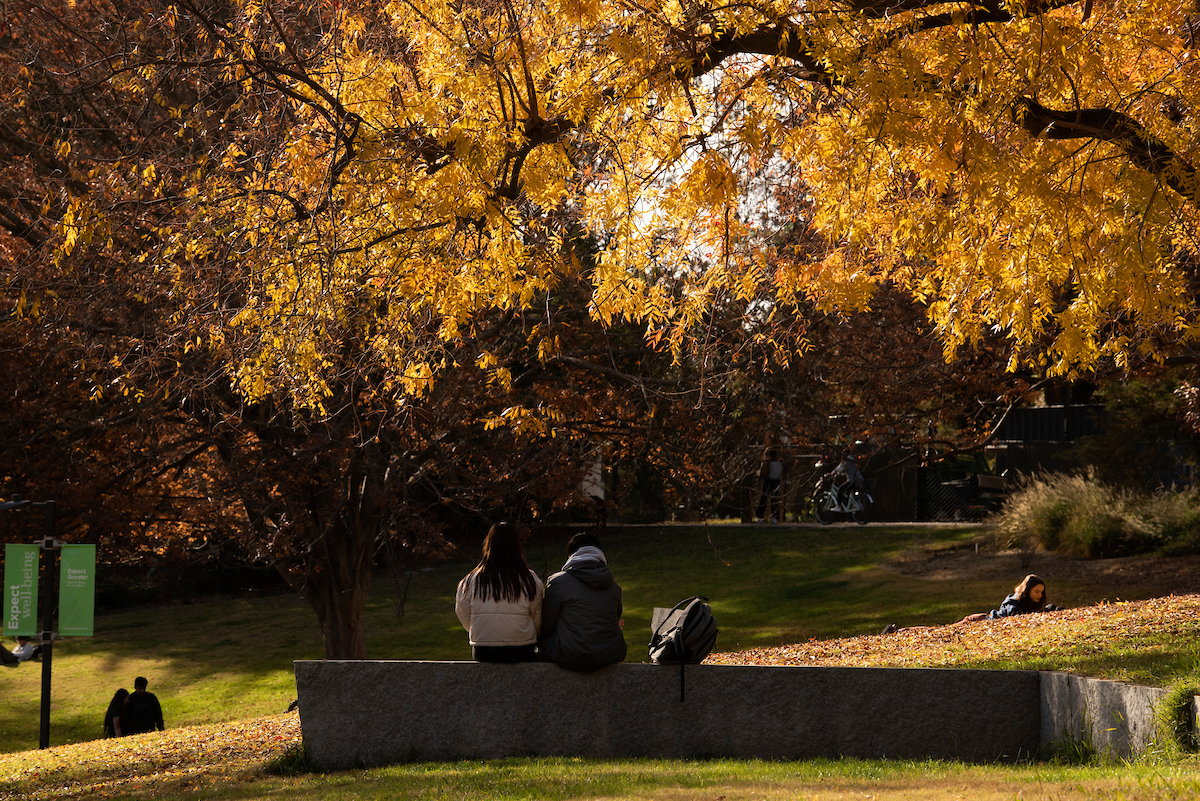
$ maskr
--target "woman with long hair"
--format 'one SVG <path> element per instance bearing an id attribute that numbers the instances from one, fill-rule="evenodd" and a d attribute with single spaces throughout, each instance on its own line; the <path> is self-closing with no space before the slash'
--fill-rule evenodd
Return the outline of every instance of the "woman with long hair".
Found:
<path id="1" fill-rule="evenodd" d="M 122 719 L 125 714 L 125 706 L 129 693 L 125 688 L 120 688 L 116 692 L 107 709 L 104 720 L 104 734 L 106 738 L 119 737 L 125 734 L 122 728 Z"/>
<path id="2" fill-rule="evenodd" d="M 959 623 L 976 622 L 987 619 L 997 619 L 1017 615 L 1058 610 L 1058 607 L 1048 603 L 1045 582 L 1036 575 L 1030 573 L 1014 589 L 1013 593 L 1005 598 L 999 609 L 994 609 L 987 613 L 977 613 L 965 616 Z"/>
<path id="3" fill-rule="evenodd" d="M 1030 573 L 1014 589 L 1013 593 L 1005 598 L 1000 608 L 989 613 L 989 617 L 994 619 L 1016 615 L 1056 610 L 1054 606 L 1048 603 L 1046 592 L 1045 582 L 1036 575 Z"/>
<path id="4" fill-rule="evenodd" d="M 525 561 L 517 528 L 502 521 L 491 527 L 484 541 L 481 562 L 459 583 L 456 595 L 455 610 L 464 628 L 468 631 L 473 657 L 476 661 L 510 663 L 537 660 L 536 646 L 540 625 L 544 588 L 541 580 Z"/>

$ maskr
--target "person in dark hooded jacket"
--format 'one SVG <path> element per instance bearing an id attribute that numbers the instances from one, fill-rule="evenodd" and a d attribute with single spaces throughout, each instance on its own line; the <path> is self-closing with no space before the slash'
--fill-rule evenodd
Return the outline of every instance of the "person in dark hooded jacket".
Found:
<path id="1" fill-rule="evenodd" d="M 542 613 L 539 652 L 543 657 L 567 669 L 588 672 L 623 661 L 627 652 L 622 630 L 622 594 L 609 569 L 598 539 L 590 533 L 579 533 L 572 537 L 568 545 L 568 559 L 561 571 L 550 576 L 546 584 Z"/>

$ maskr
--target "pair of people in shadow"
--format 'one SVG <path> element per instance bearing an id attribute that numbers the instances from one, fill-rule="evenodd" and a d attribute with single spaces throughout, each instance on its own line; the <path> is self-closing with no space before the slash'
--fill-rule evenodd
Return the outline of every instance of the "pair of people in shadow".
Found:
<path id="1" fill-rule="evenodd" d="M 572 670 L 587 672 L 622 661 L 627 653 L 623 632 L 621 587 L 614 580 L 598 538 L 587 532 L 574 535 L 567 545 L 568 558 L 562 569 L 544 582 L 526 563 L 518 530 L 508 522 L 493 525 L 484 541 L 481 561 L 457 586 L 455 610 L 469 637 L 474 660 L 486 662 L 550 661 Z"/>
<path id="2" fill-rule="evenodd" d="M 106 711 L 103 727 L 105 737 L 109 738 L 156 731 L 165 730 L 160 702 L 155 695 L 147 691 L 148 679 L 139 676 L 134 681 L 135 690 L 132 694 L 122 687 L 117 690 Z"/>

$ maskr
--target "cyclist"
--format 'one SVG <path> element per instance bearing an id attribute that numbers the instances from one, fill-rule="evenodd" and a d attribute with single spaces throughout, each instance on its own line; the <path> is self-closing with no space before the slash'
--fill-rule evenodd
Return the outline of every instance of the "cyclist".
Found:
<path id="1" fill-rule="evenodd" d="M 865 479 L 857 463 L 857 456 L 852 452 L 847 452 L 839 464 L 830 474 L 837 489 L 838 503 L 844 507 L 853 491 L 865 489 Z"/>

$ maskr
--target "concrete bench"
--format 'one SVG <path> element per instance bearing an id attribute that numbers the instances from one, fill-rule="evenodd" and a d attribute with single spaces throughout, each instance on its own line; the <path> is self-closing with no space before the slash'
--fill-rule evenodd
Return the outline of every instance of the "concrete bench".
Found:
<path id="1" fill-rule="evenodd" d="M 1166 691 L 1057 673 L 1026 671 L 797 667 L 687 666 L 685 702 L 681 702 L 679 668 L 623 663 L 585 676 L 542 663 L 504 665 L 463 662 L 377 661 L 296 661 L 295 668 L 304 747 L 315 769 L 328 770 L 418 761 L 540 756 L 796 759 L 822 757 L 953 759 L 975 762 L 1009 761 L 1037 756 L 1046 744 L 1065 738 L 1089 742 L 1095 749 L 1126 756 L 1143 748 L 1154 736 L 1153 708 Z"/>

